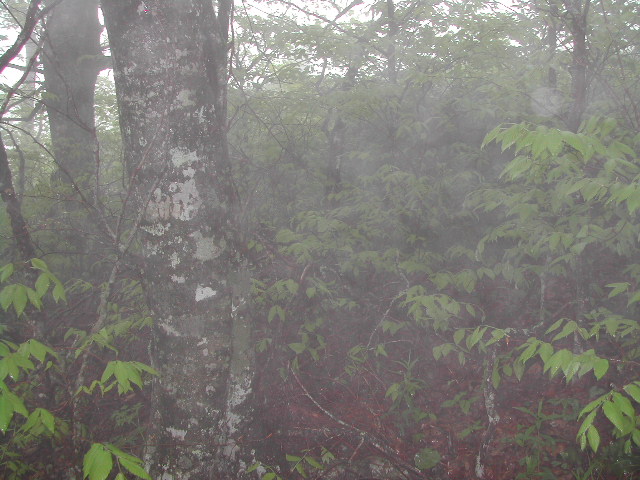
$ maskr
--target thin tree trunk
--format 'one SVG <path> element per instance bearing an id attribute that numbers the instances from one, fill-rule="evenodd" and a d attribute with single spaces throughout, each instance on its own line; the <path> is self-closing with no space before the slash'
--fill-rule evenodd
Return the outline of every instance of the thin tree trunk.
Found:
<path id="1" fill-rule="evenodd" d="M 28 225 L 22 214 L 19 200 L 15 192 L 10 167 L 6 150 L 4 143 L 0 136 L 0 194 L 2 199 L 5 203 L 8 216 L 10 220 L 11 228 L 20 256 L 25 262 L 37 256 L 36 250 L 30 234 Z"/>
<path id="2" fill-rule="evenodd" d="M 586 106 L 588 85 L 587 76 L 588 57 L 587 40 L 587 21 L 590 4 L 590 0 L 586 0 L 583 5 L 581 0 L 564 0 L 564 4 L 569 17 L 569 29 L 572 39 L 572 63 L 570 69 L 571 76 L 572 100 L 567 117 L 567 126 L 572 131 L 576 133 L 580 125 Z"/>

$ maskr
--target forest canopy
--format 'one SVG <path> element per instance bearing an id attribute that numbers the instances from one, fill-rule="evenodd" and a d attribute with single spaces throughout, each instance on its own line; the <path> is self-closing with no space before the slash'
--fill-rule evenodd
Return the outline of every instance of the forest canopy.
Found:
<path id="1" fill-rule="evenodd" d="M 362 479 L 631 479 L 640 477 L 640 159 L 640 3 L 628 0 L 304 0 L 5 0 L 0 3 L 0 197 L 0 477 L 10 479 Z"/>

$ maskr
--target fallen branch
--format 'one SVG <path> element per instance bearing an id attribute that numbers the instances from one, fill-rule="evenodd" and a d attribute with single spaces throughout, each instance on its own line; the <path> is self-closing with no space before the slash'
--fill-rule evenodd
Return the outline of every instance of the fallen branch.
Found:
<path id="1" fill-rule="evenodd" d="M 403 468 L 420 478 L 426 478 L 421 470 L 410 464 L 400 458 L 400 453 L 389 446 L 383 443 L 371 434 L 359 428 L 344 421 L 322 406 L 310 393 L 301 381 L 294 369 L 289 368 L 296 382 L 308 399 L 325 415 L 341 426 L 349 430 L 356 432 L 361 439 L 360 447 L 365 441 L 377 450 L 390 457 Z"/>

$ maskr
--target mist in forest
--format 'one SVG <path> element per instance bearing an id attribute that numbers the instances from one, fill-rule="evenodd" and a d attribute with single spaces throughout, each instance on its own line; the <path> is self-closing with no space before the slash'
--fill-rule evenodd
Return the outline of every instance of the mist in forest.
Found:
<path id="1" fill-rule="evenodd" d="M 10 479 L 296 480 L 531 479 L 635 479 L 640 473 L 638 290 L 640 92 L 637 87 L 639 14 L 637 2 L 565 0 L 495 2 L 396 0 L 375 1 L 91 0 L 10 0 L 0 3 L 0 75 L 2 86 L 0 114 L 0 247 L 0 477 Z"/>

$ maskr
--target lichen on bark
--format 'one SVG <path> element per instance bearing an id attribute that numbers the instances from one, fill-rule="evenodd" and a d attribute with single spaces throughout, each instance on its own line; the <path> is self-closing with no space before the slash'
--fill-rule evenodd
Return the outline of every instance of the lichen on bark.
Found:
<path id="1" fill-rule="evenodd" d="M 219 77 L 226 64 L 225 27 L 208 0 L 159 0 L 142 8 L 139 0 L 103 0 L 103 8 L 112 52 L 126 163 L 134 190 L 135 206 L 144 212 L 139 231 L 145 260 L 145 289 L 155 320 L 151 350 L 153 365 L 161 374 L 152 387 L 152 423 L 145 457 L 154 478 L 208 479 L 214 471 L 221 471 L 225 449 L 220 447 L 237 428 L 229 428 L 227 410 L 238 406 L 238 392 L 232 357 L 237 350 L 232 303 L 233 292 L 228 275 L 238 268 L 232 213 L 236 203 L 225 137 L 224 91 L 226 79 Z M 251 390 L 243 387 L 241 398 Z M 245 385 L 248 368 L 240 384 Z M 218 5 L 226 12 L 227 4 Z"/>

